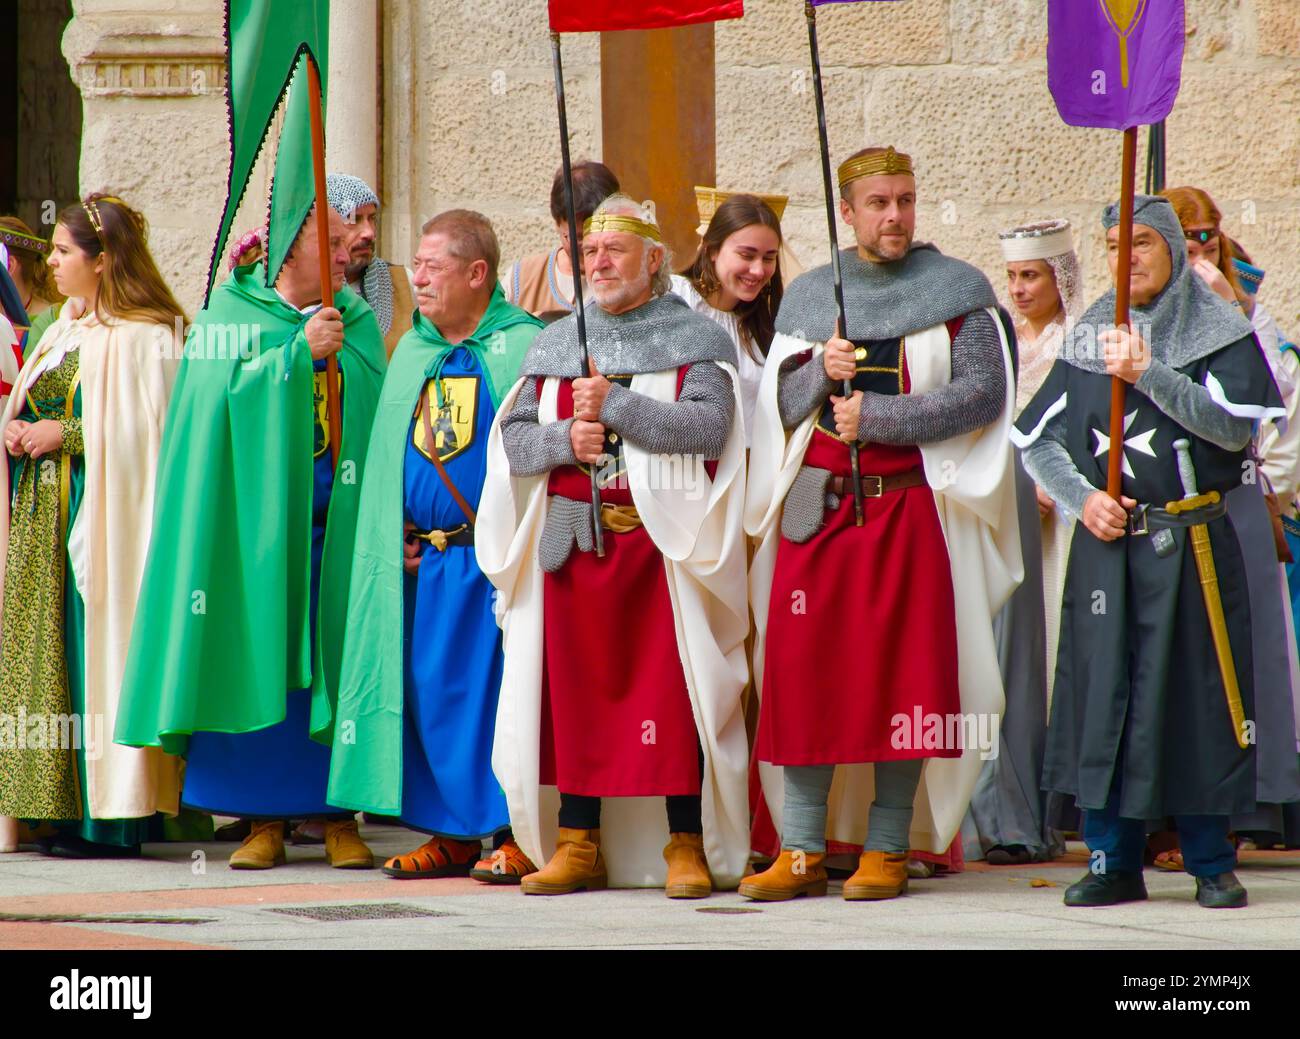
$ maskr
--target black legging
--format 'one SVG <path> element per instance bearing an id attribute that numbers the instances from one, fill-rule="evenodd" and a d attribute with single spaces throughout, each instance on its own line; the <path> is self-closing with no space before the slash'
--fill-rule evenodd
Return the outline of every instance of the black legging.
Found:
<path id="1" fill-rule="evenodd" d="M 594 830 L 600 828 L 601 798 L 597 796 L 578 795 L 560 792 L 559 826 L 566 828 Z M 703 834 L 701 796 L 697 795 L 669 795 L 665 797 L 670 833 Z M 700 776 L 704 774 L 704 755 L 701 747 L 698 756 Z"/>
<path id="2" fill-rule="evenodd" d="M 602 797 L 560 793 L 559 826 L 573 829 L 594 830 L 600 827 Z M 665 797 L 669 829 L 673 833 L 702 834 L 701 795 L 670 795 Z"/>

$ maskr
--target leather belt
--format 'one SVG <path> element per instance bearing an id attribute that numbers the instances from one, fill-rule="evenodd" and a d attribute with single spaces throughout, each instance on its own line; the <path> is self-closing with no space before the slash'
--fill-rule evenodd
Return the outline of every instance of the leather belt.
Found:
<path id="1" fill-rule="evenodd" d="M 889 476 L 865 475 L 860 477 L 863 496 L 869 498 L 880 497 L 887 493 L 927 484 L 923 469 L 919 466 L 902 473 Z M 852 477 L 833 476 L 828 483 L 827 491 L 841 497 L 851 496 L 853 492 Z"/>
<path id="2" fill-rule="evenodd" d="M 616 505 L 602 502 L 600 517 L 602 528 L 614 533 L 624 533 L 640 528 L 643 524 L 635 507 L 630 505 Z"/>
<path id="3" fill-rule="evenodd" d="M 1157 530 L 1168 528 L 1184 528 L 1207 523 L 1226 514 L 1227 508 L 1226 500 L 1220 498 L 1217 502 L 1204 506 L 1174 513 L 1158 506 L 1138 504 L 1130 513 L 1127 528 L 1130 535 L 1145 535 Z"/>
<path id="4" fill-rule="evenodd" d="M 408 532 L 407 536 L 426 541 L 439 551 L 444 551 L 449 546 L 472 546 L 474 542 L 474 529 L 468 524 L 461 525 L 448 531 L 440 530 L 423 531 L 416 529 Z"/>

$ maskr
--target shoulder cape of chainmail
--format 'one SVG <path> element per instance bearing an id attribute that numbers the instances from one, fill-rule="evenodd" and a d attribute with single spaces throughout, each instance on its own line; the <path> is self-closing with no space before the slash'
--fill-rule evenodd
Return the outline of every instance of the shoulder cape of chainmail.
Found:
<path id="1" fill-rule="evenodd" d="M 1170 281 L 1150 304 L 1130 307 L 1131 318 L 1149 344 L 1153 358 L 1175 368 L 1183 368 L 1252 334 L 1252 323 L 1232 305 L 1218 296 L 1188 264 L 1184 232 L 1168 200 L 1158 196 L 1139 195 L 1135 200 L 1134 223 L 1154 228 L 1166 241 L 1172 257 Z M 1115 293 L 1113 288 L 1090 306 L 1064 342 L 1060 357 L 1081 370 L 1102 374 L 1106 370 L 1100 347 L 1095 345 L 1096 335 L 1115 324 Z M 1118 205 L 1112 204 L 1103 211 L 1102 221 L 1107 230 L 1118 222 Z"/>
<path id="2" fill-rule="evenodd" d="M 394 304 L 392 278 L 388 263 L 376 257 L 366 268 L 361 283 L 362 288 L 361 295 L 370 304 L 382 331 L 386 336 L 392 326 Z"/>
<path id="3" fill-rule="evenodd" d="M 932 244 L 918 243 L 900 260 L 880 264 L 860 259 L 855 249 L 841 250 L 840 259 L 848 329 L 843 333 L 856 340 L 894 338 L 927 329 L 981 308 L 996 306 L 996 295 L 987 278 L 974 266 L 943 254 Z M 800 275 L 785 289 L 775 331 L 812 342 L 824 342 L 834 334 L 837 317 L 832 268 L 829 263 Z"/>
<path id="4" fill-rule="evenodd" d="M 663 371 L 702 361 L 720 361 L 736 366 L 738 360 L 735 345 L 720 325 L 694 312 L 680 297 L 670 291 L 627 313 L 612 316 L 592 301 L 584 305 L 588 351 L 598 371 L 606 375 L 630 375 Z M 533 341 L 519 373 L 523 375 L 575 378 L 588 374 L 581 370 L 576 318 L 572 313 L 544 328 Z"/>

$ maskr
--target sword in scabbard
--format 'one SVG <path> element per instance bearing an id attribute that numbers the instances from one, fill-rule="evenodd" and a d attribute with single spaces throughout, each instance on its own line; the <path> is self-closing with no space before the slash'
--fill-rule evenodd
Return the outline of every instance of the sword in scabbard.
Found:
<path id="1" fill-rule="evenodd" d="M 1248 746 L 1244 712 L 1207 525 L 1203 523 L 1189 527 L 1192 548 L 1229 711 L 1237 743 L 1243 750 Z M 1167 503 L 1166 510 L 1175 515 L 1218 503 L 1220 496 L 1216 490 L 1203 495 L 1198 493 L 1196 476 L 1190 453 L 1190 443 L 1185 437 L 1173 442 L 1184 499 Z"/>

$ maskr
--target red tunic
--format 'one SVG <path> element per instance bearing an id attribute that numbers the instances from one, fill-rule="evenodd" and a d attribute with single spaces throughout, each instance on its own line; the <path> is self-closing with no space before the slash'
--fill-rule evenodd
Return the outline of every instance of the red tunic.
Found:
<path id="1" fill-rule="evenodd" d="M 698 734 L 680 659 L 663 558 L 644 527 L 625 533 L 604 532 L 605 558 L 575 548 L 560 571 L 544 575 L 544 655 L 539 782 L 556 785 L 564 793 L 597 796 L 697 795 L 701 788 Z M 567 465 L 551 472 L 548 492 L 583 501 L 590 501 L 590 476 L 585 468 Z M 633 504 L 625 479 L 601 491 L 601 501 L 619 505 Z M 562 419 L 573 416 L 572 382 L 563 379 L 558 392 L 558 417 Z M 679 371 L 678 393 L 686 371 Z"/>
<path id="2" fill-rule="evenodd" d="M 922 485 L 864 500 L 865 525 L 856 528 L 852 495 L 846 495 L 815 536 L 803 545 L 780 539 L 770 600 L 763 696 L 755 755 L 760 760 L 781 765 L 833 764 L 960 756 L 960 747 L 925 745 L 922 733 L 913 733 L 915 716 L 941 715 L 946 740 L 948 717 L 960 714 L 955 613 L 949 559 L 931 488 Z M 869 444 L 860 447 L 860 472 L 864 475 L 897 475 L 922 464 L 918 447 Z M 819 428 L 814 433 L 803 464 L 850 476 L 849 446 Z M 900 344 L 898 351 L 898 386 L 905 392 L 911 386 Z M 896 747 L 894 719 L 899 714 L 907 716 L 907 728 L 899 727 Z"/>

